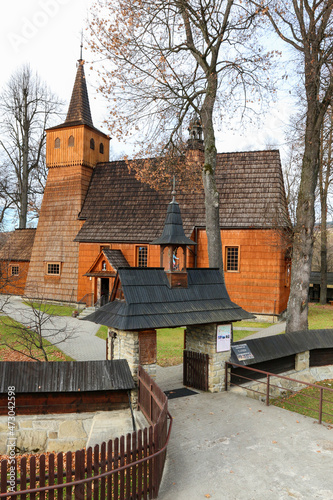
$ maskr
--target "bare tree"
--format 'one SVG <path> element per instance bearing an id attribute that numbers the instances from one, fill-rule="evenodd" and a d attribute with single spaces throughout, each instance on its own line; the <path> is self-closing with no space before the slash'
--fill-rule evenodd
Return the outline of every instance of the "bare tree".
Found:
<path id="1" fill-rule="evenodd" d="M 305 142 L 301 178 L 299 189 L 294 234 L 290 296 L 288 303 L 286 332 L 308 329 L 308 294 L 313 246 L 313 234 L 315 219 L 315 193 L 319 171 L 320 143 L 320 133 L 325 114 L 332 98 L 333 90 L 333 42 L 332 19 L 333 0 L 267 0 L 260 1 L 252 0 L 262 14 L 266 17 L 277 34 L 297 54 L 298 60 L 297 72 L 301 67 L 301 74 L 306 104 Z"/>
<path id="2" fill-rule="evenodd" d="M 50 124 L 52 119 L 59 112 L 60 102 L 40 80 L 38 76 L 26 65 L 17 70 L 11 77 L 0 97 L 0 113 L 1 117 L 0 130 L 1 135 L 0 144 L 0 213 L 1 221 L 8 209 L 15 209 L 19 219 L 19 228 L 26 228 L 28 213 L 35 213 L 43 193 L 46 179 L 45 154 L 45 128 Z"/>
<path id="3" fill-rule="evenodd" d="M 8 298 L 4 297 L 4 301 L 1 305 L 1 309 L 4 316 L 0 316 L 0 323 L 7 327 L 9 320 L 12 335 L 8 336 L 0 337 L 0 346 L 4 346 L 15 352 L 22 354 L 36 361 L 48 361 L 50 355 L 54 351 L 54 347 L 58 346 L 75 337 L 76 330 L 66 325 L 59 327 L 59 319 L 51 314 L 51 306 L 43 300 L 33 301 L 29 299 L 24 300 L 32 307 L 28 309 L 26 308 L 20 310 L 20 322 L 12 320 L 5 315 L 9 305 Z"/>
<path id="4" fill-rule="evenodd" d="M 323 122 L 321 133 L 321 143 L 319 169 L 319 186 L 321 215 L 321 242 L 320 249 L 321 263 L 320 267 L 321 273 L 320 298 L 320 304 L 327 304 L 327 283 L 328 261 L 327 225 L 328 197 L 329 190 L 332 180 L 332 167 L 333 159 L 332 152 L 333 130 L 333 115 L 332 106 L 330 106 Z"/>
<path id="5" fill-rule="evenodd" d="M 267 84 L 267 65 L 274 54 L 264 56 L 258 43 L 254 38 L 255 12 L 250 9 L 248 1 L 238 3 L 233 0 L 99 0 L 94 4 L 90 26 L 92 34 L 91 48 L 108 62 L 102 66 L 100 90 L 111 102 L 108 124 L 113 135 L 122 137 L 134 130 L 140 130 L 141 149 L 137 155 L 145 157 L 160 156 L 167 151 L 173 151 L 183 139 L 182 129 L 189 126 L 191 119 L 198 120 L 203 129 L 204 149 L 204 160 L 200 166 L 205 196 L 209 265 L 223 270 L 219 214 L 219 196 L 215 181 L 217 154 L 214 129 L 217 119 L 222 119 L 226 109 L 230 112 L 242 105 L 244 114 L 262 88 L 258 76 L 263 73 Z M 156 163 L 152 162 L 151 167 L 156 169 Z M 149 167 L 149 161 L 144 164 Z"/>

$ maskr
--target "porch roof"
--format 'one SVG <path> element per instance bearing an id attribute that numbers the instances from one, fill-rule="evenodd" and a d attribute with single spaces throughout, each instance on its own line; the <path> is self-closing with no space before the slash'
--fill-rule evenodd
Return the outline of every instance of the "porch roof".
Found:
<path id="1" fill-rule="evenodd" d="M 234 322 L 254 317 L 231 301 L 228 295 L 223 278 L 218 269 L 188 269 L 188 288 L 171 288 L 163 268 L 123 268 L 118 270 L 119 281 L 124 295 L 124 300 L 113 300 L 83 319 L 121 330 L 141 330 L 161 328 L 172 328 L 187 325 Z"/>

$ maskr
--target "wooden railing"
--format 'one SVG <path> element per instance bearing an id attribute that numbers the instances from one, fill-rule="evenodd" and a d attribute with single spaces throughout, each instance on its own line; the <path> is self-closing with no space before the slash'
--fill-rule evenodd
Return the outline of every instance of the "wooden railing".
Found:
<path id="1" fill-rule="evenodd" d="M 150 427 L 94 447 L 71 452 L 36 456 L 30 456 L 29 461 L 25 456 L 18 460 L 14 455 L 10 460 L 1 460 L 0 471 L 0 498 L 13 498 L 18 497 L 22 500 L 48 499 L 53 500 L 57 489 L 57 498 L 92 499 L 107 500 L 156 499 L 162 477 L 166 454 L 166 450 L 172 426 L 172 419 L 168 412 L 166 396 L 140 366 L 139 371 L 139 406 L 149 418 Z M 166 420 L 170 419 L 169 430 Z"/>

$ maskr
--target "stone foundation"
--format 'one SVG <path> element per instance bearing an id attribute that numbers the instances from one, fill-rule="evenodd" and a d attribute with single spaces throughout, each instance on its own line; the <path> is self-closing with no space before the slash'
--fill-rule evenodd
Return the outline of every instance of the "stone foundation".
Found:
<path id="1" fill-rule="evenodd" d="M 209 392 L 220 392 L 224 390 L 225 384 L 225 362 L 230 360 L 230 351 L 222 352 L 216 352 L 216 336 L 217 324 L 209 324 L 207 325 L 203 325 L 187 326 L 186 333 L 186 350 L 210 355 L 209 356 L 209 373 L 208 388 Z"/>
<path id="2" fill-rule="evenodd" d="M 7 442 L 9 437 L 12 444 L 16 438 L 16 453 L 34 453 L 75 451 L 84 447 L 100 443 L 104 440 L 112 439 L 133 432 L 131 410 L 127 409 L 107 412 L 93 412 L 77 414 L 60 414 L 15 416 L 15 436 L 9 436 L 7 416 L 0 416 L 0 455 L 5 455 L 7 451 Z M 141 412 L 134 412 L 137 428 L 143 428 L 149 426 Z M 102 434 L 100 421 L 103 421 Z M 94 443 L 93 438 L 99 439 Z"/>

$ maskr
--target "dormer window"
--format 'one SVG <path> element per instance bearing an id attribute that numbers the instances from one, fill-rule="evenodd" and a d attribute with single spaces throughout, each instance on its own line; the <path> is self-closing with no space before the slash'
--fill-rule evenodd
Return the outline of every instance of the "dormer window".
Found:
<path id="1" fill-rule="evenodd" d="M 104 154 L 104 147 L 103 143 L 100 143 L 99 150 L 100 153 L 103 154 Z"/>
<path id="2" fill-rule="evenodd" d="M 55 149 L 59 149 L 60 147 L 60 138 L 56 138 L 55 140 L 54 147 Z"/>
<path id="3" fill-rule="evenodd" d="M 95 150 L 95 142 L 93 138 L 91 138 L 90 141 L 90 149 Z"/>
<path id="4" fill-rule="evenodd" d="M 68 140 L 68 147 L 74 147 L 74 137 L 71 135 Z"/>

